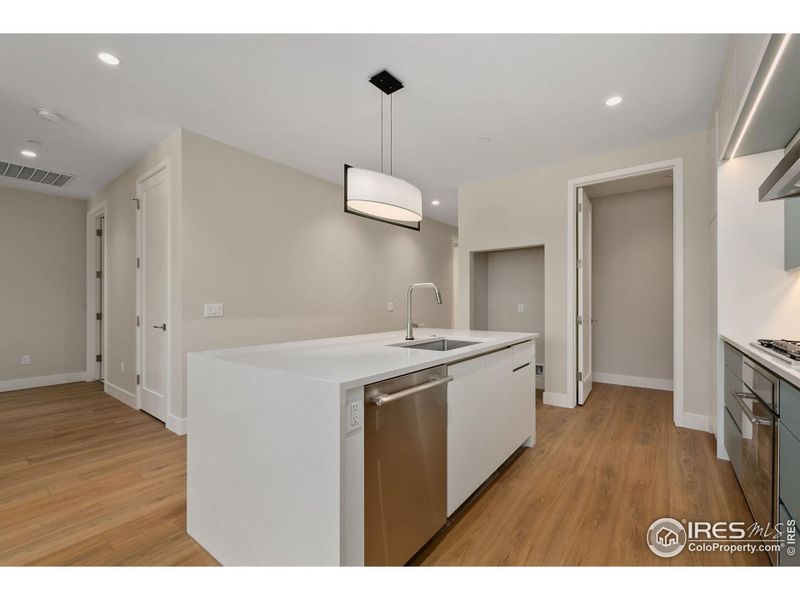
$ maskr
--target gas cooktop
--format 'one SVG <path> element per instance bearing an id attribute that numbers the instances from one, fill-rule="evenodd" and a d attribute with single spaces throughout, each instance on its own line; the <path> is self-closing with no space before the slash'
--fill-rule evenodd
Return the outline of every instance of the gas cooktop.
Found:
<path id="1" fill-rule="evenodd" d="M 793 366 L 800 366 L 800 341 L 782 339 L 778 340 L 760 339 L 750 344 L 760 349 Z"/>

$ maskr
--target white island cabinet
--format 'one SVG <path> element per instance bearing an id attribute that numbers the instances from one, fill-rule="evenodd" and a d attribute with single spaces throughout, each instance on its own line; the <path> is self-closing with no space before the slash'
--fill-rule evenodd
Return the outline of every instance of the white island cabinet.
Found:
<path id="1" fill-rule="evenodd" d="M 420 329 L 415 332 L 418 342 L 442 337 L 476 342 L 444 352 L 404 346 L 404 331 L 194 353 L 188 357 L 187 532 L 224 565 L 364 565 L 364 386 L 437 366 L 445 366 L 453 379 L 448 385 L 447 418 L 447 516 L 451 515 L 519 446 L 531 446 L 535 439 L 535 383 L 534 334 L 501 332 Z"/>

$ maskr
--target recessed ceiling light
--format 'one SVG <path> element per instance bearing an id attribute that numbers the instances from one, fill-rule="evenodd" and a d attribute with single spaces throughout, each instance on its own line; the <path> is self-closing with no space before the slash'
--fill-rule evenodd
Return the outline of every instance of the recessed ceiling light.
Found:
<path id="1" fill-rule="evenodd" d="M 478 141 L 483 144 L 489 143 L 491 140 L 491 138 L 487 137 L 480 137 Z"/>
<path id="2" fill-rule="evenodd" d="M 56 123 L 60 122 L 62 120 L 62 116 L 58 113 L 49 109 L 43 108 L 38 108 L 37 111 L 37 115 L 41 118 L 48 121 Z"/>
<path id="3" fill-rule="evenodd" d="M 27 158 L 35 158 L 37 157 L 37 153 L 35 151 L 28 149 L 24 149 L 19 153 L 23 156 Z"/>
<path id="4" fill-rule="evenodd" d="M 108 65 L 113 66 L 118 66 L 122 61 L 116 56 L 112 54 L 105 52 L 100 52 L 97 56 L 100 61 Z"/>
<path id="5" fill-rule="evenodd" d="M 431 204 L 435 206 L 438 206 L 440 203 L 440 201 L 438 200 L 432 200 Z"/>
<path id="6" fill-rule="evenodd" d="M 610 107 L 615 106 L 621 103 L 622 101 L 622 97 L 617 95 L 616 96 L 612 96 L 607 99 L 606 98 L 605 104 Z"/>

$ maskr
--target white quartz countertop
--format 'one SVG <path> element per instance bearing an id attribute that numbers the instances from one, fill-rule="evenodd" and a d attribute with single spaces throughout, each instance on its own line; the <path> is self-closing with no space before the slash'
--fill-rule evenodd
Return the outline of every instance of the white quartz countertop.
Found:
<path id="1" fill-rule="evenodd" d="M 776 374 L 781 378 L 793 384 L 797 387 L 800 387 L 800 370 L 762 350 L 751 345 L 754 340 L 748 339 L 743 336 L 731 335 L 721 335 L 720 337 L 727 342 L 752 359 Z"/>
<path id="2" fill-rule="evenodd" d="M 537 333 L 523 333 L 419 328 L 415 330 L 415 343 L 444 337 L 452 339 L 477 341 L 477 344 L 446 351 L 437 351 L 391 346 L 406 343 L 404 331 L 400 331 L 313 340 L 201 352 L 197 354 L 239 364 L 268 370 L 284 372 L 307 378 L 337 383 L 344 388 L 350 388 L 398 376 L 437 365 L 447 364 L 537 338 Z"/>

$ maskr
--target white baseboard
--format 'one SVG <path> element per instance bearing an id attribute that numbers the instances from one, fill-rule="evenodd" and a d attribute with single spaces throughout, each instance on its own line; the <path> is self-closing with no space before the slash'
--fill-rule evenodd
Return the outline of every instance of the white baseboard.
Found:
<path id="1" fill-rule="evenodd" d="M 138 409 L 136 395 L 129 392 L 117 386 L 106 381 L 104 384 L 104 392 L 118 400 L 135 409 Z"/>
<path id="2" fill-rule="evenodd" d="M 680 427 L 688 428 L 702 431 L 710 433 L 709 419 L 708 416 L 690 413 L 685 413 L 679 418 L 679 422 L 675 424 Z"/>
<path id="3" fill-rule="evenodd" d="M 632 376 L 593 372 L 592 374 L 593 382 L 627 386 L 668 391 L 673 391 L 673 381 L 671 380 L 648 378 Z"/>
<path id="4" fill-rule="evenodd" d="M 187 431 L 187 418 L 180 418 L 170 414 L 168 414 L 166 424 L 166 428 L 173 432 L 179 436 L 186 435 Z"/>
<path id="5" fill-rule="evenodd" d="M 73 373 L 68 373 L 25 378 L 10 380 L 0 381 L 0 392 L 11 391 L 41 387 L 63 384 L 67 383 L 82 382 L 86 380 L 86 372 L 75 372 Z"/>
<path id="6" fill-rule="evenodd" d="M 569 402 L 566 394 L 562 394 L 549 392 L 544 391 L 543 396 L 543 400 L 544 404 L 561 407 L 568 408 L 572 408 L 574 407 L 573 403 Z"/>

